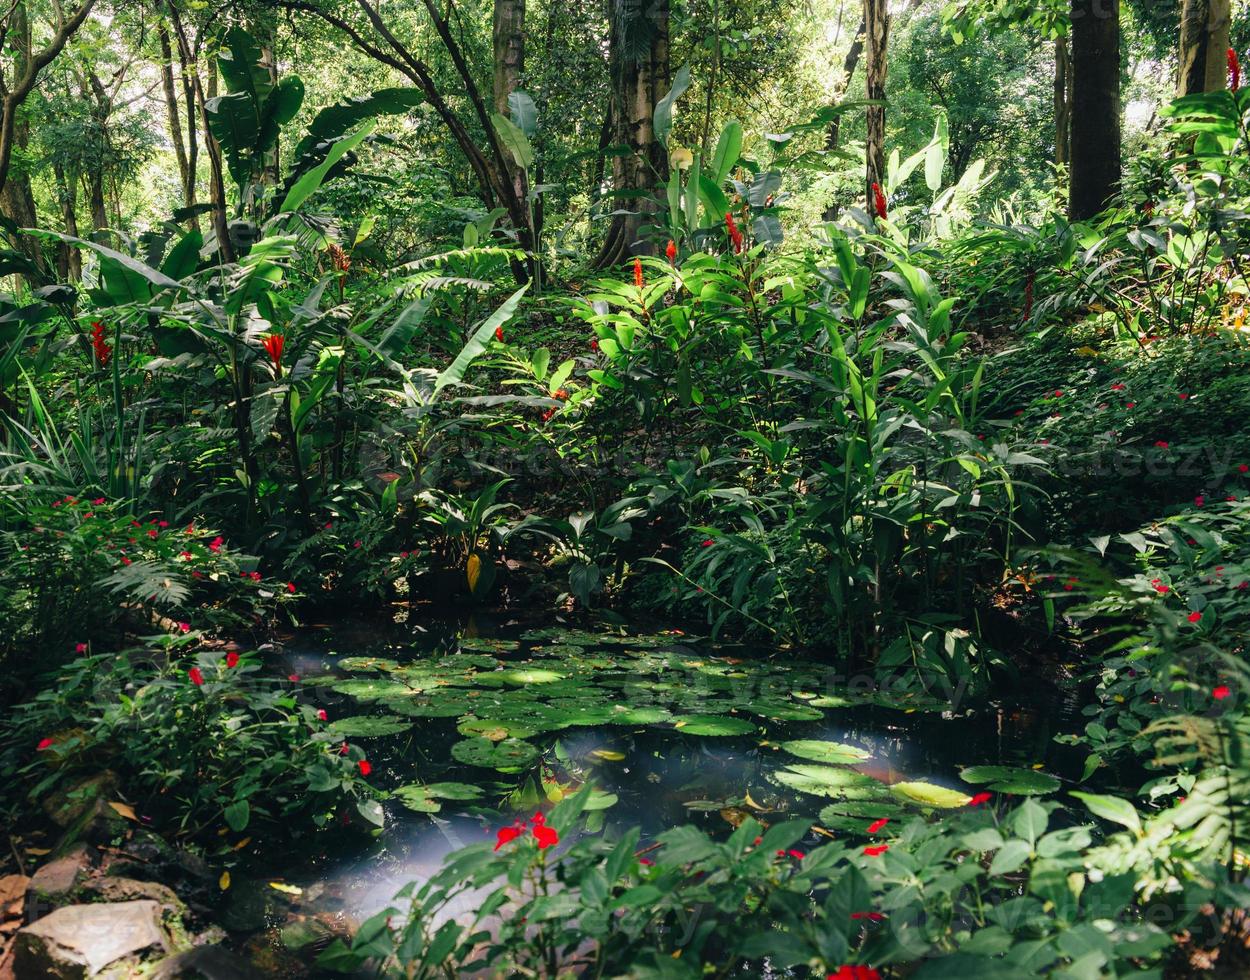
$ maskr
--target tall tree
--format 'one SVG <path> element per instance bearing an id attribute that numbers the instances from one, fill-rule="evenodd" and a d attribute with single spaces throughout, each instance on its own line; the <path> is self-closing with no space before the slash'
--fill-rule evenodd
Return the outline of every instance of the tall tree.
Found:
<path id="1" fill-rule="evenodd" d="M 1226 53 L 1228 48 L 1231 17 L 1230 0 L 1184 0 L 1180 22 L 1178 92 L 1181 96 L 1223 89 L 1226 84 L 1227 72 Z"/>
<path id="2" fill-rule="evenodd" d="M 1055 134 L 1055 150 L 1054 161 L 1058 166 L 1069 166 L 1071 155 L 1070 141 L 1071 121 L 1072 75 L 1068 42 L 1068 38 L 1065 33 L 1054 40 L 1054 58 L 1055 66 L 1053 86 L 1053 95 Z"/>
<path id="3" fill-rule="evenodd" d="M 198 129 L 195 118 L 193 96 L 184 66 L 179 73 L 183 101 L 190 111 L 184 128 L 178 85 L 175 79 L 173 51 L 167 24 L 162 20 L 157 27 L 161 58 L 159 68 L 166 105 L 169 134 L 175 153 L 184 208 L 192 208 L 196 201 L 196 164 L 198 156 Z M 198 230 L 199 222 L 197 215 L 189 218 L 189 226 Z"/>
<path id="4" fill-rule="evenodd" d="M 56 18 L 51 37 L 43 47 L 37 50 L 33 47 L 29 16 L 24 0 L 14 0 L 0 19 L 0 46 L 13 48 L 16 54 L 11 73 L 0 69 L 0 190 L 4 187 L 9 175 L 15 145 L 22 137 L 18 123 L 20 109 L 38 81 L 40 73 L 60 55 L 70 38 L 77 32 L 95 5 L 96 0 L 83 0 L 67 12 L 59 4 L 55 4 Z"/>
<path id="5" fill-rule="evenodd" d="M 595 264 L 602 267 L 620 262 L 630 254 L 650 254 L 654 245 L 640 236 L 643 223 L 658 210 L 657 188 L 667 169 L 667 152 L 656 138 L 654 119 L 656 106 L 671 87 L 670 58 L 670 0 L 652 0 L 644 6 L 635 0 L 609 0 L 609 64 L 612 98 L 611 116 L 616 144 L 629 149 L 613 159 L 613 187 L 621 205 L 614 216 Z"/>
<path id="6" fill-rule="evenodd" d="M 524 68 L 526 0 L 495 0 L 493 18 L 493 103 L 496 112 L 504 116 L 511 116 L 509 97 L 519 89 Z M 509 157 L 504 162 L 510 177 L 516 199 L 525 202 L 529 192 L 524 171 Z"/>
<path id="7" fill-rule="evenodd" d="M 873 183 L 884 188 L 886 168 L 885 142 L 887 59 L 889 28 L 888 0 L 864 0 L 863 9 L 864 41 L 866 54 L 865 65 L 867 99 L 877 103 L 868 106 L 866 112 L 865 158 L 866 164 L 865 196 L 870 213 L 874 205 Z"/>
<path id="8" fill-rule="evenodd" d="M 1069 191 L 1069 216 L 1074 220 L 1087 219 L 1105 208 L 1118 188 L 1121 176 L 1121 133 L 1119 0 L 1071 0 L 1072 44 L 1071 157 Z"/>

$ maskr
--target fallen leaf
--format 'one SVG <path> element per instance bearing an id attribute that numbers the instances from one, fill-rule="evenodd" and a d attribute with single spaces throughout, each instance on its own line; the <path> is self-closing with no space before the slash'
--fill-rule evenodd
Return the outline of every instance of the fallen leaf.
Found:
<path id="1" fill-rule="evenodd" d="M 121 816 L 132 821 L 138 822 L 138 818 L 132 807 L 124 803 L 114 801 L 110 801 L 108 805 L 117 813 Z"/>
<path id="2" fill-rule="evenodd" d="M 295 895 L 302 895 L 303 889 L 299 887 L 279 882 L 269 882 L 269 887 L 284 894 Z"/>
<path id="3" fill-rule="evenodd" d="M 222 873 L 219 879 L 219 888 L 224 891 L 229 889 L 231 885 L 231 876 L 228 870 Z"/>
<path id="4" fill-rule="evenodd" d="M 233 849 L 237 851 L 242 849 L 249 845 L 252 841 L 252 837 L 245 837 L 233 846 Z"/>
<path id="5" fill-rule="evenodd" d="M 590 754 L 595 757 L 607 761 L 621 761 L 626 758 L 625 754 L 619 751 L 603 749 L 595 749 Z"/>

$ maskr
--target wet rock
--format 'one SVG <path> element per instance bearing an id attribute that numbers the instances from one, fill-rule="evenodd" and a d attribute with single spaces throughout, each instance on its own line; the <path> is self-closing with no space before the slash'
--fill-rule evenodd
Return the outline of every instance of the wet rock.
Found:
<path id="1" fill-rule="evenodd" d="M 76 893 L 89 875 L 97 857 L 96 852 L 86 844 L 80 843 L 71 848 L 64 855 L 41 866 L 30 879 L 26 896 L 26 917 L 28 922 L 33 922 L 56 908 L 73 903 Z"/>
<path id="2" fill-rule="evenodd" d="M 8 937 L 19 929 L 23 923 L 27 889 L 31 880 L 22 874 L 0 876 L 0 948 L 3 947 Z M 0 980 L 4 977 L 0 969 Z"/>
<path id="3" fill-rule="evenodd" d="M 93 776 L 50 794 L 43 804 L 43 809 L 50 819 L 60 827 L 68 828 L 78 822 L 99 803 L 116 796 L 118 783 L 117 775 L 107 769 Z"/>
<path id="4" fill-rule="evenodd" d="M 84 890 L 106 902 L 123 902 L 141 900 L 150 900 L 158 904 L 167 920 L 171 917 L 183 917 L 186 913 L 186 907 L 172 889 L 160 883 L 113 876 L 104 876 L 88 882 Z"/>
<path id="5" fill-rule="evenodd" d="M 170 942 L 161 922 L 161 908 L 155 901 L 140 901 L 68 906 L 55 910 L 17 933 L 13 969 L 15 980 L 50 978 L 56 980 L 85 980 L 124 960 L 131 961 L 167 952 Z"/>
<path id="6" fill-rule="evenodd" d="M 260 975 L 249 962 L 219 945 L 214 944 L 194 948 L 178 954 L 161 962 L 151 974 L 151 980 L 229 980 L 259 980 Z"/>

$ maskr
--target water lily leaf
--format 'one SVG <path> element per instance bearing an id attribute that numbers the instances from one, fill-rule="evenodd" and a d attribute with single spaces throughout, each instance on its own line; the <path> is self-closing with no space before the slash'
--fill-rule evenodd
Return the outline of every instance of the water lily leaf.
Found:
<path id="1" fill-rule="evenodd" d="M 348 679 L 331 685 L 331 689 L 359 700 L 369 701 L 387 698 L 392 699 L 414 696 L 420 692 L 398 681 L 379 679 Z"/>
<path id="2" fill-rule="evenodd" d="M 329 726 L 334 733 L 349 738 L 379 737 L 393 735 L 408 731 L 412 726 L 410 721 L 394 716 L 354 716 L 336 720 Z"/>
<path id="3" fill-rule="evenodd" d="M 461 741 L 452 746 L 452 755 L 455 760 L 468 765 L 505 770 L 521 768 L 533 762 L 539 755 L 539 749 L 532 744 L 522 740 L 509 738 L 498 742 L 493 742 L 487 738 L 477 737 Z"/>
<path id="4" fill-rule="evenodd" d="M 707 714 L 694 714 L 681 716 L 675 720 L 675 728 L 685 734 L 700 736 L 735 736 L 754 732 L 758 729 L 754 723 L 744 719 L 721 715 Z"/>
<path id="5" fill-rule="evenodd" d="M 510 737 L 524 739 L 536 734 L 534 730 L 519 722 L 495 719 L 473 718 L 467 718 L 456 727 L 460 734 L 468 736 L 478 736 L 486 738 L 494 742 L 498 742 Z"/>
<path id="6" fill-rule="evenodd" d="M 996 792 L 1015 795 L 1044 795 L 1058 791 L 1061 785 L 1059 779 L 1047 773 L 1029 769 L 1000 766 L 973 766 L 962 769 L 960 776 L 964 781 L 975 785 L 988 784 L 990 789 Z"/>
<path id="7" fill-rule="evenodd" d="M 818 740 L 789 740 L 781 743 L 781 749 L 796 757 L 826 764 L 849 764 L 863 761 L 870 758 L 870 753 L 862 748 L 842 743 Z"/>
<path id="8" fill-rule="evenodd" d="M 351 656 L 339 659 L 336 665 L 343 670 L 352 671 L 391 671 L 399 668 L 399 663 L 391 659 L 369 656 Z"/>
<path id="9" fill-rule="evenodd" d="M 431 718 L 441 718 L 458 717 L 471 711 L 473 703 L 462 697 L 436 698 L 417 698 L 400 701 L 382 701 L 381 706 L 392 712 L 412 717 Z"/>
<path id="10" fill-rule="evenodd" d="M 521 647 L 517 640 L 479 637 L 461 637 L 459 642 L 461 651 L 495 652 L 514 651 Z"/>
<path id="11" fill-rule="evenodd" d="M 526 686 L 534 684 L 550 684 L 564 680 L 565 675 L 549 670 L 537 668 L 516 668 L 496 672 L 489 676 L 505 683 L 520 686 Z"/>
<path id="12" fill-rule="evenodd" d="M 820 710 L 803 705 L 786 702 L 771 702 L 757 701 L 743 706 L 746 710 L 765 718 L 776 721 L 813 721 L 823 719 L 823 714 Z"/>
<path id="13" fill-rule="evenodd" d="M 771 780 L 803 793 L 834 798 L 861 798 L 874 796 L 884 792 L 883 787 L 873 778 L 846 768 L 804 764 L 791 766 L 771 774 Z"/>
<path id="14" fill-rule="evenodd" d="M 972 798 L 960 791 L 921 781 L 893 783 L 889 788 L 892 794 L 906 801 L 924 806 L 949 809 L 966 806 Z"/>
<path id="15" fill-rule="evenodd" d="M 671 720 L 672 714 L 666 708 L 641 706 L 637 707 L 630 707 L 616 706 L 610 720 L 612 724 L 633 725 L 646 725 L 657 724 Z"/>
<path id="16" fill-rule="evenodd" d="M 460 801 L 478 799 L 485 793 L 481 787 L 472 784 L 457 782 L 440 782 L 429 784 L 423 787 L 426 794 L 434 798 Z"/>

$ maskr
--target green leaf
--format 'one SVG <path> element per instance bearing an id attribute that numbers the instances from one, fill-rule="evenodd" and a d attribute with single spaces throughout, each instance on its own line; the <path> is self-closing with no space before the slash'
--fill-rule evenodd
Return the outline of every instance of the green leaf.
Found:
<path id="1" fill-rule="evenodd" d="M 653 116 L 653 131 L 655 140 L 666 147 L 668 146 L 668 138 L 672 128 L 672 123 L 676 101 L 682 96 L 689 87 L 691 79 L 689 66 L 685 65 L 675 75 L 671 89 L 656 105 Z"/>
<path id="2" fill-rule="evenodd" d="M 450 365 L 437 378 L 434 388 L 435 396 L 448 385 L 459 384 L 471 363 L 482 353 L 498 328 L 503 326 L 513 316 L 522 297 L 528 289 L 528 283 L 515 292 L 476 329 L 464 347 Z"/>
<path id="3" fill-rule="evenodd" d="M 1031 854 L 1031 846 L 1028 842 L 1018 839 L 1011 839 L 996 853 L 988 872 L 993 876 L 1014 872 L 1023 866 L 1028 860 Z"/>
<path id="4" fill-rule="evenodd" d="M 1070 794 L 1082 801 L 1091 812 L 1102 818 L 1121 825 L 1139 834 L 1141 830 L 1140 818 L 1135 808 L 1129 801 L 1113 796 L 1078 792 Z"/>
<path id="5" fill-rule="evenodd" d="M 989 788 L 996 792 L 1017 795 L 1043 795 L 1057 791 L 1060 787 L 1060 781 L 1054 776 L 1034 770 L 1020 768 L 999 766 L 974 766 L 963 769 L 960 774 L 963 781 L 975 784 L 989 784 Z"/>
<path id="6" fill-rule="evenodd" d="M 518 89 L 510 93 L 508 97 L 509 114 L 511 119 L 526 137 L 532 138 L 537 133 L 537 110 L 534 101 L 528 93 Z"/>
<path id="7" fill-rule="evenodd" d="M 321 163 L 301 175 L 299 179 L 293 184 L 279 208 L 282 213 L 295 212 L 321 186 L 331 168 L 346 154 L 368 137 L 376 125 L 376 121 L 369 121 L 354 133 L 335 142 Z"/>
<path id="8" fill-rule="evenodd" d="M 861 748 L 841 743 L 818 740 L 794 740 L 781 743 L 781 749 L 796 757 L 826 764 L 849 764 L 863 761 L 870 758 L 870 753 Z"/>
<path id="9" fill-rule="evenodd" d="M 243 831 L 248 825 L 250 821 L 250 805 L 247 800 L 239 800 L 226 807 L 224 811 L 224 818 L 231 829 L 237 832 Z"/>
<path id="10" fill-rule="evenodd" d="M 967 805 L 971 797 L 957 790 L 922 781 L 911 781 L 892 784 L 889 788 L 891 793 L 904 800 L 924 806 L 951 809 Z"/>
<path id="11" fill-rule="evenodd" d="M 723 184 L 738 161 L 743 143 L 743 128 L 737 120 L 730 120 L 723 128 L 709 164 L 711 177 L 718 184 Z"/>
<path id="12" fill-rule="evenodd" d="M 535 156 L 532 146 L 522 129 L 507 117 L 499 113 L 492 113 L 490 118 L 500 140 L 509 151 L 517 165 L 523 170 L 527 172 L 531 169 L 535 161 Z"/>

